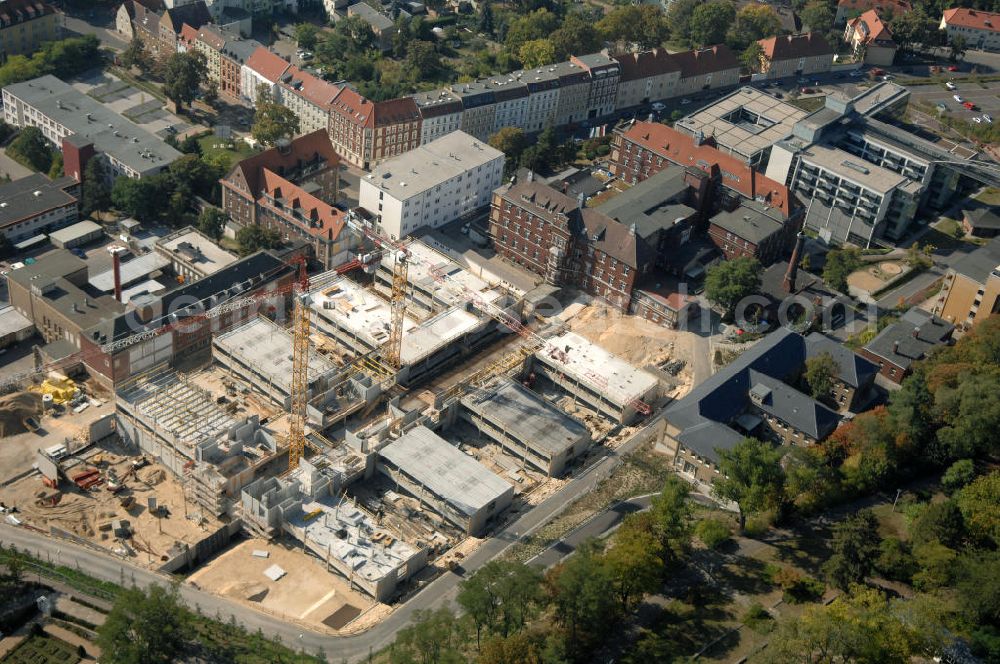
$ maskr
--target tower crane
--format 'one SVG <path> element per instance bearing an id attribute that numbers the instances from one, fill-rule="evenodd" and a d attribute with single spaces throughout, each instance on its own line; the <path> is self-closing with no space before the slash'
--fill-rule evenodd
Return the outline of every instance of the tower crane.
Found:
<path id="1" fill-rule="evenodd" d="M 399 248 L 394 253 L 390 303 L 391 307 L 390 330 L 390 335 L 384 351 L 386 360 L 393 368 L 397 369 L 401 368 L 401 353 L 402 337 L 406 304 L 405 295 L 407 283 L 409 258 L 405 249 Z"/>
<path id="2" fill-rule="evenodd" d="M 310 341 L 310 318 L 311 308 L 308 301 L 309 280 L 304 259 L 299 258 L 299 277 L 296 283 L 297 289 L 293 291 L 294 296 L 293 317 L 293 364 L 290 394 L 289 457 L 289 471 L 297 468 L 304 452 L 306 442 L 305 433 L 308 393 L 308 372 Z"/>

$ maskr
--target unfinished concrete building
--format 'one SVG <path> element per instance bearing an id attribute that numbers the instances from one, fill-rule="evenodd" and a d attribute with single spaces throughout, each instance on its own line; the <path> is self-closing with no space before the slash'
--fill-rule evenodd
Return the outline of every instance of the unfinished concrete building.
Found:
<path id="1" fill-rule="evenodd" d="M 513 456 L 551 476 L 560 476 L 569 462 L 589 449 L 592 441 L 588 428 L 581 422 L 560 410 L 540 396 L 509 378 L 499 378 L 484 386 L 473 389 L 461 399 L 461 417 L 472 423 L 484 434 L 497 443 Z"/>
<path id="2" fill-rule="evenodd" d="M 298 468 L 285 478 L 271 477 L 260 479 L 245 488 L 242 493 L 241 511 L 243 519 L 252 527 L 273 535 L 284 532 L 303 543 L 304 547 L 325 562 L 327 566 L 348 579 L 351 584 L 382 602 L 389 601 L 400 585 L 426 566 L 427 550 L 404 542 L 396 534 L 377 524 L 375 518 L 352 501 L 338 495 L 344 479 L 338 470 L 303 460 Z"/>
<path id="3" fill-rule="evenodd" d="M 658 379 L 647 371 L 638 369 L 599 346 L 570 331 L 548 338 L 549 346 L 537 352 L 533 357 L 532 370 L 566 391 L 576 399 L 580 399 L 599 413 L 619 423 L 628 424 L 636 418 L 642 403 L 649 404 L 658 396 Z"/>
<path id="4" fill-rule="evenodd" d="M 474 459 L 467 455 L 423 425 L 418 425 L 380 449 L 376 466 L 379 471 L 397 483 L 397 487 L 404 490 L 471 535 L 481 535 L 492 519 L 504 511 L 513 501 L 514 487 Z"/>
<path id="5" fill-rule="evenodd" d="M 404 317 L 402 346 L 400 355 L 401 366 L 395 380 L 401 385 L 409 386 L 429 378 L 469 352 L 481 347 L 494 338 L 499 333 L 492 319 L 476 315 L 455 306 L 418 323 L 410 314 Z M 314 315 L 311 322 L 316 329 L 357 354 L 369 353 L 380 348 L 388 341 L 391 313 L 389 303 L 374 292 L 347 278 L 340 278 L 311 292 L 311 299 Z"/>
<path id="6" fill-rule="evenodd" d="M 136 446 L 144 453 L 156 458 L 170 471 L 184 480 L 188 497 L 216 516 L 228 515 L 243 486 L 268 468 L 278 455 L 278 446 L 273 436 L 261 428 L 257 417 L 238 419 L 224 410 L 208 392 L 194 385 L 165 365 L 127 381 L 116 393 L 116 416 L 118 432 L 125 442 Z"/>

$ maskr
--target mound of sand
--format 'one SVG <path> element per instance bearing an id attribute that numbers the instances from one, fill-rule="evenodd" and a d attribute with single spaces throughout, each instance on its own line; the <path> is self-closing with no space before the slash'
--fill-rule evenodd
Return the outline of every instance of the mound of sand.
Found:
<path id="1" fill-rule="evenodd" d="M 41 394 L 29 392 L 20 392 L 0 397 L 0 438 L 16 435 L 27 431 L 24 421 L 29 417 L 40 418 L 43 408 Z"/>

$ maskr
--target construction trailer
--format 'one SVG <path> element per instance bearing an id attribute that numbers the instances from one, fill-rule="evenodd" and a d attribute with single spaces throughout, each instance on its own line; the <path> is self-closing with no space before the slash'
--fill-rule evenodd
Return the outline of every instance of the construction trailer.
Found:
<path id="1" fill-rule="evenodd" d="M 330 466 L 323 467 L 303 459 L 296 470 L 286 476 L 262 478 L 243 489 L 240 511 L 245 524 L 252 529 L 272 536 L 285 533 L 302 543 L 304 548 L 325 562 L 329 568 L 344 576 L 351 584 L 381 602 L 390 602 L 400 585 L 426 566 L 428 549 L 403 542 L 398 535 L 379 523 L 376 518 L 341 493 L 342 478 L 339 470 Z"/>
<path id="2" fill-rule="evenodd" d="M 452 307 L 422 321 L 415 320 L 408 312 L 403 318 L 399 369 L 395 380 L 401 385 L 410 387 L 436 375 L 449 366 L 495 340 L 499 334 L 498 326 L 492 318 L 477 315 L 462 307 Z M 347 278 L 343 277 L 310 292 L 314 329 L 357 354 L 365 354 L 379 349 L 389 342 L 392 313 L 390 304 L 372 290 L 366 288 Z"/>
<path id="3" fill-rule="evenodd" d="M 476 426 L 479 431 L 497 443 L 513 456 L 551 476 L 561 476 L 569 462 L 587 451 L 593 442 L 589 430 L 583 423 L 559 409 L 542 397 L 520 384 L 506 377 L 498 377 L 482 387 L 472 388 L 461 399 L 461 417 Z"/>
<path id="4" fill-rule="evenodd" d="M 422 424 L 412 428 L 397 439 L 383 446 L 378 452 L 376 468 L 396 483 L 396 488 L 404 490 L 470 535 L 478 536 L 486 530 L 490 522 L 507 508 L 513 500 L 514 487 L 473 458 L 467 455 Z"/>
<path id="5" fill-rule="evenodd" d="M 600 414 L 618 423 L 628 424 L 635 420 L 642 408 L 659 397 L 659 381 L 653 374 L 635 367 L 601 347 L 572 332 L 564 332 L 548 338 L 548 346 L 535 353 L 530 370 L 547 379 Z"/>

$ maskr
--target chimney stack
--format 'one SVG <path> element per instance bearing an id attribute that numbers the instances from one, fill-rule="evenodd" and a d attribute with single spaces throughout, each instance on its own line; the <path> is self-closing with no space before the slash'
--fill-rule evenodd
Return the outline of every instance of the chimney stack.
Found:
<path id="1" fill-rule="evenodd" d="M 804 234 L 800 231 L 796 236 L 796 240 L 783 283 L 783 287 L 786 292 L 790 293 L 794 292 L 796 280 L 798 265 L 805 238 Z"/>
<path id="2" fill-rule="evenodd" d="M 897 340 L 893 342 L 893 352 L 894 354 L 898 354 L 899 343 L 901 343 Z"/>
<path id="3" fill-rule="evenodd" d="M 918 338 L 920 329 L 919 327 L 914 327 L 912 333 L 912 337 L 914 338 Z"/>
<path id="4" fill-rule="evenodd" d="M 120 251 L 113 247 L 112 253 L 114 285 L 114 296 L 116 301 L 122 302 L 121 266 L 120 265 Z"/>
<path id="5" fill-rule="evenodd" d="M 578 207 L 582 209 L 586 206 L 586 200 L 584 192 L 579 192 L 577 199 Z"/>

